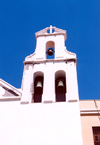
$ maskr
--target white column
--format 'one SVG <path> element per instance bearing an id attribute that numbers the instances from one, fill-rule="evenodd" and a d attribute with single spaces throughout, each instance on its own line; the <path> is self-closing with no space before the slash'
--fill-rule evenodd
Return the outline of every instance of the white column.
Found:
<path id="1" fill-rule="evenodd" d="M 44 78 L 44 84 L 43 91 L 42 102 L 49 102 L 47 103 L 51 102 L 55 102 L 55 98 L 54 89 L 55 88 L 54 83 L 54 75 L 53 66 L 53 62 L 47 62 L 45 67 Z"/>
<path id="2" fill-rule="evenodd" d="M 66 79 L 67 83 L 67 93 L 68 101 L 70 102 L 74 102 L 79 100 L 78 91 L 77 79 L 76 68 L 76 64 L 73 62 L 68 62 L 67 65 L 67 74 L 66 78 L 67 80 Z"/>
<path id="3" fill-rule="evenodd" d="M 63 43 L 65 43 L 64 39 L 64 35 L 58 35 L 56 36 L 55 49 L 55 58 L 59 58 L 57 59 L 62 58 L 64 57 L 64 52 L 65 44 Z"/>
<path id="4" fill-rule="evenodd" d="M 46 53 L 46 49 L 45 40 L 45 36 L 42 36 L 37 38 L 36 51 L 36 60 L 38 60 L 45 59 Z"/>
<path id="5" fill-rule="evenodd" d="M 65 69 L 65 72 L 66 72 L 66 102 L 68 102 L 68 82 L 67 82 L 68 73 L 67 73 L 68 70 L 67 70 L 67 67 L 65 66 L 66 69 Z M 66 65 L 66 64 L 65 64 Z"/>
<path id="6" fill-rule="evenodd" d="M 31 97 L 31 93 L 32 81 L 33 81 L 32 76 L 32 66 L 34 65 L 30 64 L 26 64 L 25 66 L 23 78 L 22 91 L 22 95 L 21 102 L 22 104 L 26 104 L 29 103 L 30 97 Z"/>

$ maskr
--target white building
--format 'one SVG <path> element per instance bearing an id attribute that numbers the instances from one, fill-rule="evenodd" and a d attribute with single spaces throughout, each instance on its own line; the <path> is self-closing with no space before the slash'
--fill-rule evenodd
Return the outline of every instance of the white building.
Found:
<path id="1" fill-rule="evenodd" d="M 77 74 L 76 69 L 77 59 L 75 54 L 70 52 L 66 50 L 65 43 L 66 38 L 67 40 L 66 32 L 65 30 L 59 29 L 55 27 L 50 26 L 36 33 L 36 40 L 37 40 L 35 52 L 31 55 L 26 57 L 24 64 L 24 69 L 22 82 L 22 86 L 21 91 L 15 88 L 4 81 L 0 79 L 0 112 L 1 116 L 0 123 L 1 124 L 0 131 L 0 138 L 1 136 L 0 143 L 2 145 L 68 145 L 82 145 L 82 136 L 80 116 L 79 101 L 77 79 Z"/>

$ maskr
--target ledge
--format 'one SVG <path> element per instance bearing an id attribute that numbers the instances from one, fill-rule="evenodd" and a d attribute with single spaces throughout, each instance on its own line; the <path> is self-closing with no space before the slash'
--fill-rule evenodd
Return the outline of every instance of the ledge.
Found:
<path id="1" fill-rule="evenodd" d="M 13 97 L 9 97 L 3 96 L 5 97 L 0 97 L 0 101 L 14 101 L 22 99 L 21 98 L 21 96 L 15 97 L 11 96 Z"/>
<path id="2" fill-rule="evenodd" d="M 29 104 L 29 101 L 21 101 L 20 104 Z"/>
<path id="3" fill-rule="evenodd" d="M 74 61 L 76 64 L 77 60 L 76 58 L 70 58 L 68 59 L 59 59 L 61 60 L 57 59 L 51 59 L 41 60 L 29 61 L 25 61 L 22 63 L 27 64 L 36 64 L 50 62 L 61 62 L 65 61 L 66 63 L 70 61 Z"/>
<path id="4" fill-rule="evenodd" d="M 68 102 L 71 102 L 69 103 L 73 102 L 77 102 L 79 100 L 68 100 Z"/>
<path id="5" fill-rule="evenodd" d="M 53 103 L 53 101 L 44 101 L 44 103 Z"/>
<path id="6" fill-rule="evenodd" d="M 86 109 L 84 110 L 80 110 L 80 114 L 83 115 L 87 115 L 88 114 L 93 115 L 100 114 L 100 109 L 96 110 L 98 109 Z"/>

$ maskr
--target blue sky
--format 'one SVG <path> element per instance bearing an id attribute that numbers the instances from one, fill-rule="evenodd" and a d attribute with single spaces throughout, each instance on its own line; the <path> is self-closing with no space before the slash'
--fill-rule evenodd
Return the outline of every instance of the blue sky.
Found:
<path id="1" fill-rule="evenodd" d="M 36 44 L 35 33 L 36 32 L 52 25 L 67 31 L 67 35 L 68 39 L 66 40 L 66 44 L 67 50 L 76 53 L 77 57 L 77 72 L 79 91 L 79 95 L 80 99 L 100 99 L 100 41 L 100 0 L 70 0 L 49 0 L 51 1 L 43 0 L 1 0 L 0 3 L 0 77 L 15 87 L 20 88 L 22 79 L 24 65 L 23 64 L 25 57 L 33 53 L 35 49 Z"/>

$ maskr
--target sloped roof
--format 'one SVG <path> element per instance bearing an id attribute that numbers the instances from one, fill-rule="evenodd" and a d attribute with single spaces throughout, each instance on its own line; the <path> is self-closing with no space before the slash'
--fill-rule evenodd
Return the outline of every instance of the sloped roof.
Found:
<path id="1" fill-rule="evenodd" d="M 6 90 L 12 93 L 16 96 L 21 96 L 21 91 L 20 91 L 16 88 L 3 80 L 0 78 L 0 86 Z"/>
<path id="2" fill-rule="evenodd" d="M 51 24 L 50 27 L 46 27 L 46 28 L 35 33 L 36 39 L 38 38 L 36 37 L 43 36 L 56 35 L 58 35 L 63 34 L 66 41 L 67 38 L 66 31 L 52 26 Z M 47 32 L 47 30 L 50 30 L 50 33 Z M 51 31 L 55 30 L 54 31 L 54 32 Z"/>

